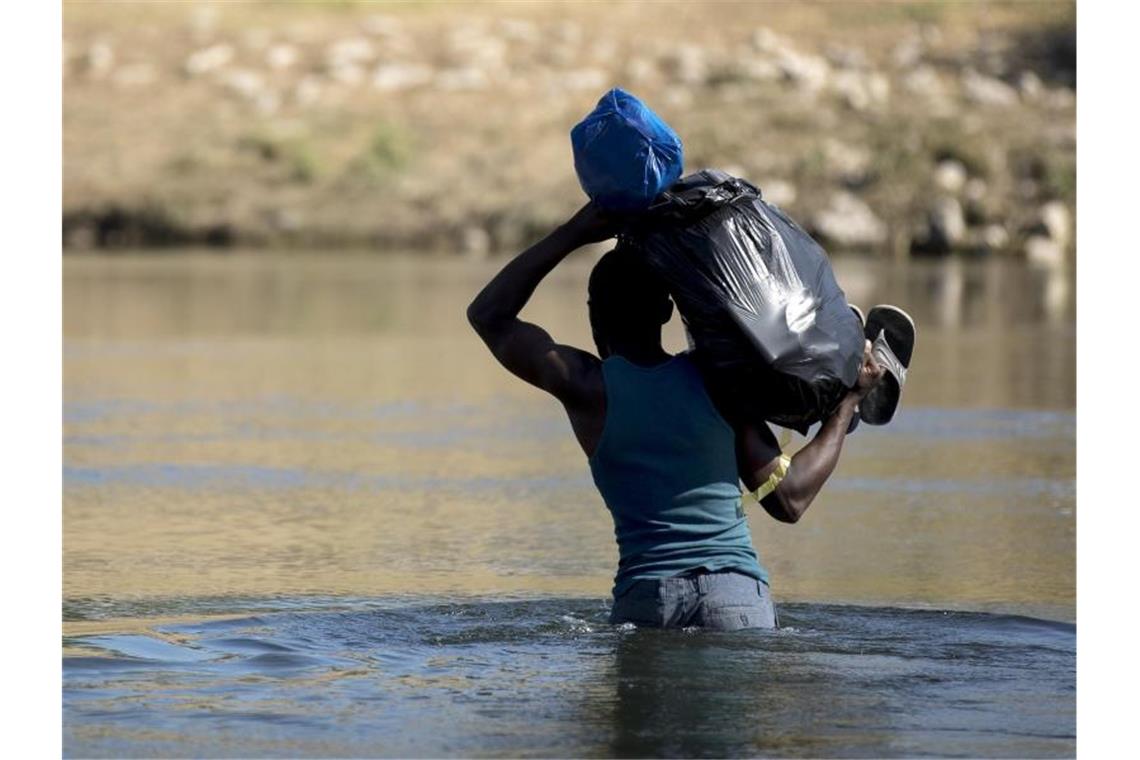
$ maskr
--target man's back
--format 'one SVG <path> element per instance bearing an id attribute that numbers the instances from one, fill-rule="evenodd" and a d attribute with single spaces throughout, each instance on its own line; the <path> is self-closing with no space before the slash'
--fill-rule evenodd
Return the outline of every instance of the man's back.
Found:
<path id="1" fill-rule="evenodd" d="M 758 580 L 768 580 L 752 545 L 748 524 L 742 509 L 733 430 L 712 405 L 699 373 L 687 354 L 679 354 L 653 367 L 642 367 L 615 353 L 602 363 L 606 400 L 605 420 L 602 435 L 589 461 L 594 480 L 612 514 L 621 558 L 613 592 L 618 597 L 635 581 L 669 577 L 703 568 L 708 571 L 735 570 Z"/>

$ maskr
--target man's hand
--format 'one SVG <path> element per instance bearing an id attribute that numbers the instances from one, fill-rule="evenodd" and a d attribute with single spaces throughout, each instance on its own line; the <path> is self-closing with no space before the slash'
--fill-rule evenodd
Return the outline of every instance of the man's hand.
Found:
<path id="1" fill-rule="evenodd" d="M 588 202 L 580 210 L 562 226 L 578 246 L 599 242 L 615 237 L 619 230 L 619 225 L 615 219 L 604 212 L 592 202 Z"/>
<path id="2" fill-rule="evenodd" d="M 878 383 L 882 377 L 884 371 L 874 358 L 872 351 L 872 345 L 869 340 L 865 340 L 863 361 L 854 387 L 851 392 L 858 400 L 863 399 Z"/>
<path id="3" fill-rule="evenodd" d="M 796 523 L 813 501 L 837 464 L 848 426 L 859 402 L 881 379 L 883 370 L 873 357 L 871 341 L 865 341 L 863 361 L 854 387 L 847 394 L 836 411 L 823 424 L 815 437 L 792 457 L 785 476 L 771 493 L 761 500 L 761 506 L 778 521 Z M 763 424 L 758 428 L 737 429 L 737 457 L 742 479 L 749 490 L 754 490 L 775 471 L 779 463 L 780 450 L 770 430 Z"/>

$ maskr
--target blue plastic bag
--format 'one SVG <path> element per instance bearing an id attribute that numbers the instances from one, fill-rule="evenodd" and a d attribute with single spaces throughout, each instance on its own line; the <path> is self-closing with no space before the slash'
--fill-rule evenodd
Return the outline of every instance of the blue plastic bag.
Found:
<path id="1" fill-rule="evenodd" d="M 599 207 L 612 211 L 637 211 L 646 209 L 659 194 L 673 184 L 681 175 L 683 167 L 683 152 L 681 140 L 667 124 L 636 97 L 615 87 L 602 97 L 594 111 L 574 127 L 571 133 L 575 167 L 582 189 Z"/>

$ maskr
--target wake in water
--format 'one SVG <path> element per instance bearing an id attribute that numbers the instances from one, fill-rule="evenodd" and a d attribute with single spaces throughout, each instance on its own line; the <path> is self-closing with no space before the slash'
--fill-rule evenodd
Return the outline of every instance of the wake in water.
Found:
<path id="1" fill-rule="evenodd" d="M 1068 756 L 1075 752 L 1075 625 L 1015 616 L 822 605 L 780 605 L 781 630 L 730 633 L 659 631 L 609 625 L 604 600 L 417 601 L 311 598 L 261 600 L 211 599 L 137 603 L 72 600 L 64 610 L 67 620 L 201 615 L 202 622 L 154 626 L 145 634 L 102 634 L 64 639 L 64 735 L 66 756 L 648 756 L 652 755 L 909 756 L 915 755 Z"/>

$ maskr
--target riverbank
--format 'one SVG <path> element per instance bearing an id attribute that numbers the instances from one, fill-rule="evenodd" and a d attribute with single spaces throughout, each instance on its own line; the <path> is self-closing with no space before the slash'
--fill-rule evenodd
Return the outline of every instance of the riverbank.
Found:
<path id="1" fill-rule="evenodd" d="M 1071 257 L 1075 200 L 1075 9 L 1071 3 L 1013 4 L 714 4 L 706 5 L 584 4 L 189 4 L 66 3 L 64 17 L 64 246 L 69 250 L 197 245 L 438 250 L 476 257 L 515 250 L 570 214 L 582 200 L 570 159 L 569 129 L 609 86 L 622 85 L 645 99 L 682 134 L 688 170 L 712 166 L 745 176 L 831 248 L 895 257 L 953 252 L 1010 256 L 1057 264 Z"/>

